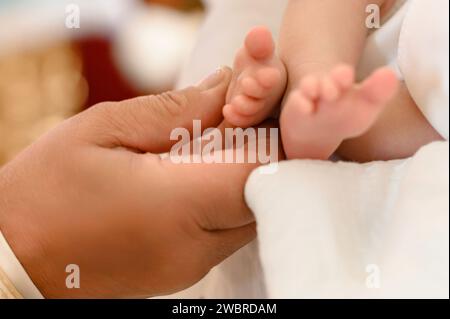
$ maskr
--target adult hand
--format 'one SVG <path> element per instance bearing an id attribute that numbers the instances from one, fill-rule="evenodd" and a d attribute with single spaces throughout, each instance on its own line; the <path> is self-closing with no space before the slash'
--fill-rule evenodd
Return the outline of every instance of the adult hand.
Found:
<path id="1" fill-rule="evenodd" d="M 202 278 L 209 270 L 255 237 L 255 225 L 253 216 L 244 202 L 243 189 L 247 177 L 256 164 L 175 164 L 154 154 L 168 151 L 174 142 L 169 140 L 170 133 L 174 127 L 182 127 L 192 130 L 193 119 L 201 119 L 203 127 L 215 127 L 222 122 L 221 112 L 231 75 L 230 69 L 221 69 L 198 86 L 181 91 L 139 98 L 117 103 L 102 103 L 66 121 L 36 142 L 0 171 L 0 226 L 3 234 L 35 284 L 45 297 L 145 297 L 171 293 L 188 287 Z M 70 264 L 78 265 L 80 270 L 80 289 L 66 288 L 66 267 Z"/>

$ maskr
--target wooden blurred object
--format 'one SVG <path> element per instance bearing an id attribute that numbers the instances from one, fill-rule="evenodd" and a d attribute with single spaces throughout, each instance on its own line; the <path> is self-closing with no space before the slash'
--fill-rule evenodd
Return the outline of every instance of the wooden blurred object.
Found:
<path id="1" fill-rule="evenodd" d="M 143 94 L 159 93 L 157 92 L 139 92 L 131 86 L 118 69 L 117 62 L 112 53 L 113 49 L 111 39 L 99 37 L 78 38 L 75 43 L 66 42 L 28 52 L 22 52 L 0 57 L 0 166 L 8 161 L 24 148 L 50 129 L 65 119 L 90 106 L 103 101 L 117 101 Z M 188 12 L 202 8 L 201 0 L 141 0 L 151 4 L 157 4 Z"/>
<path id="2" fill-rule="evenodd" d="M 9 160 L 25 147 L 51 128 L 77 112 L 85 104 L 88 88 L 82 73 L 83 65 L 78 51 L 69 43 L 62 43 L 52 47 L 34 51 L 14 54 L 0 57 L 0 166 Z"/>
<path id="3" fill-rule="evenodd" d="M 180 10 L 187 10 L 200 9 L 204 6 L 202 6 L 202 2 L 199 0 L 144 0 L 145 2 L 153 4 L 158 4 L 167 6 Z"/>

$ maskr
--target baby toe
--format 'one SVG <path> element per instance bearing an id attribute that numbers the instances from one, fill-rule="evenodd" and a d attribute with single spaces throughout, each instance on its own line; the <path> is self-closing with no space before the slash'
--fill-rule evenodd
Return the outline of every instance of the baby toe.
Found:
<path id="1" fill-rule="evenodd" d="M 385 67 L 377 70 L 367 79 L 362 83 L 358 91 L 361 97 L 372 104 L 383 104 L 387 102 L 394 96 L 398 88 L 399 81 L 395 73 L 389 68 Z"/>
<path id="2" fill-rule="evenodd" d="M 321 88 L 321 98 L 326 102 L 332 102 L 336 101 L 339 97 L 340 93 L 340 91 L 336 83 L 331 77 L 327 76 L 325 76 L 321 81 L 321 85 L 320 90 Z"/>
<path id="3" fill-rule="evenodd" d="M 292 92 L 289 97 L 286 106 L 292 107 L 296 106 L 299 111 L 303 114 L 307 114 L 305 115 L 312 114 L 314 111 L 314 103 L 304 95 L 301 91 L 297 90 L 293 92 Z"/>
<path id="4" fill-rule="evenodd" d="M 331 72 L 331 77 L 335 82 L 342 90 L 346 90 L 350 88 L 354 85 L 355 81 L 355 72 L 353 67 L 349 65 L 343 64 L 334 68 Z"/>
<path id="5" fill-rule="evenodd" d="M 241 80 L 241 86 L 243 94 L 253 98 L 260 99 L 267 97 L 269 95 L 270 91 L 260 85 L 258 81 L 252 77 L 246 77 Z"/>
<path id="6" fill-rule="evenodd" d="M 281 80 L 281 75 L 279 70 L 275 68 L 271 67 L 267 67 L 260 69 L 257 73 L 256 78 L 259 84 L 265 88 L 267 89 L 271 89 L 275 87 Z"/>
<path id="7" fill-rule="evenodd" d="M 275 45 L 271 33 L 266 27 L 262 26 L 258 26 L 253 28 L 248 34 L 245 40 L 245 47 L 250 56 L 257 60 L 266 59 L 270 58 L 273 54 L 275 49 Z"/>
<path id="8" fill-rule="evenodd" d="M 236 112 L 242 115 L 246 116 L 250 116 L 254 115 L 259 112 L 262 108 L 263 104 L 261 100 L 256 99 L 243 95 L 239 95 L 233 99 L 231 103 L 234 107 Z"/>
<path id="9" fill-rule="evenodd" d="M 252 118 L 250 117 L 245 116 L 237 112 L 236 111 L 235 106 L 230 104 L 228 104 L 224 106 L 223 111 L 223 115 L 226 121 L 232 125 L 238 127 L 247 127 L 251 125 L 252 125 Z"/>
<path id="10" fill-rule="evenodd" d="M 320 84 L 318 76 L 314 76 L 310 75 L 312 76 L 307 76 L 301 81 L 300 85 L 300 89 L 305 96 L 313 100 L 317 99 L 319 97 L 320 91 Z"/>

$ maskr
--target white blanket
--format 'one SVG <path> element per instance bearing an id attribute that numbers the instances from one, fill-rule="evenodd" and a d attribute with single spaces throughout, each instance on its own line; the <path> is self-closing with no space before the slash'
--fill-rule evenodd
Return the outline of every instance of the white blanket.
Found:
<path id="1" fill-rule="evenodd" d="M 272 298 L 309 298 L 313 297 L 352 298 L 373 297 L 394 298 L 449 297 L 449 230 L 449 171 L 448 142 L 427 145 L 412 158 L 405 161 L 379 162 L 362 165 L 350 163 L 333 163 L 310 161 L 292 161 L 279 164 L 279 172 L 273 175 L 261 174 L 256 170 L 247 183 L 246 196 L 249 205 L 257 216 L 260 252 L 268 296 Z"/>
<path id="2" fill-rule="evenodd" d="M 217 267 L 199 284 L 175 297 L 239 298 L 288 297 L 299 298 L 322 297 L 434 297 L 449 298 L 449 254 L 449 172 L 448 141 L 425 146 L 414 158 L 403 161 L 380 162 L 364 165 L 345 163 L 294 161 L 281 163 L 275 175 L 261 175 L 258 170 L 251 175 L 246 188 L 246 198 L 258 221 L 258 241 L 244 248 Z M 397 68 L 424 114 L 444 138 L 448 136 L 448 0 L 409 0 L 407 4 L 381 29 L 371 35 L 359 71 L 360 76 L 380 65 L 389 64 Z M 219 65 L 230 64 L 248 29 L 255 24 L 266 24 L 276 35 L 286 0 L 209 0 L 210 10 L 196 49 L 180 80 L 180 86 L 195 83 Z"/>

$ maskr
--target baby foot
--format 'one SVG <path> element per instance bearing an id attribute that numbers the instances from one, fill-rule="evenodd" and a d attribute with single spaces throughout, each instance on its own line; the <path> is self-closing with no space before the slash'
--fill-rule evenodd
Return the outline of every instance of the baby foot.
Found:
<path id="1" fill-rule="evenodd" d="M 249 127 L 260 123 L 270 116 L 276 106 L 278 106 L 285 89 L 287 80 L 286 71 L 282 62 L 275 54 L 275 45 L 270 32 L 266 27 L 255 27 L 247 36 L 244 47 L 239 50 L 235 59 L 234 66 L 234 72 L 232 80 L 227 96 L 227 103 L 223 110 L 223 114 L 227 122 L 232 125 L 242 127 Z"/>
<path id="2" fill-rule="evenodd" d="M 381 68 L 377 70 L 362 83 L 357 86 L 354 79 L 354 70 L 351 66 L 342 65 L 336 67 L 328 74 L 324 76 L 317 76 L 313 75 L 307 76 L 302 80 L 300 86 L 290 94 L 282 110 L 280 124 L 283 143 L 286 154 L 288 158 L 328 159 L 336 150 L 343 140 L 360 136 L 370 129 L 391 98 L 395 95 L 398 85 L 398 80 L 394 72 L 387 68 Z"/>

